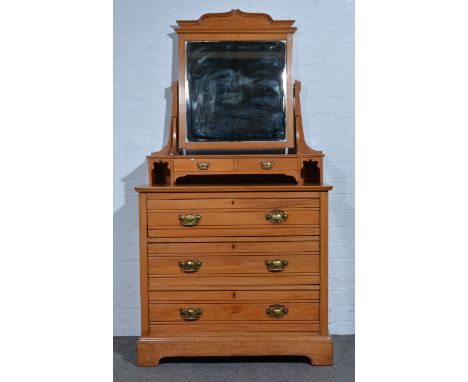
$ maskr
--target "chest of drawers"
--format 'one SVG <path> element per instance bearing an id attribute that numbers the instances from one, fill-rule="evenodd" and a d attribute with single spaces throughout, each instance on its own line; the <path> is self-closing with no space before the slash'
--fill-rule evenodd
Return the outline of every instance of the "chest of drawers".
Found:
<path id="1" fill-rule="evenodd" d="M 280 185 L 257 186 L 251 185 L 237 186 L 213 185 L 209 186 L 157 186 L 139 187 L 140 240 L 141 320 L 142 334 L 137 343 L 137 363 L 143 366 L 157 365 L 162 357 L 178 356 L 297 355 L 308 356 L 313 364 L 328 365 L 332 363 L 332 343 L 328 331 L 328 264 L 327 257 L 328 227 L 328 186 Z"/>

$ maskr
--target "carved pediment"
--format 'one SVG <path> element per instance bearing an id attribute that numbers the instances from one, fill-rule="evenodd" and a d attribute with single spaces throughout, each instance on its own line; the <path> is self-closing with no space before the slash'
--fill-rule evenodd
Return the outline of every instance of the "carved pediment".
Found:
<path id="1" fill-rule="evenodd" d="M 211 13 L 203 15 L 197 20 L 177 20 L 179 27 L 175 29 L 177 33 L 207 33 L 211 32 L 220 33 L 220 31 L 226 31 L 230 32 L 237 31 L 246 31 L 258 33 L 279 32 L 288 33 L 292 33 L 297 29 L 291 26 L 295 20 L 273 20 L 270 15 L 263 13 L 249 13 L 236 9 L 229 12 L 221 13 Z"/>

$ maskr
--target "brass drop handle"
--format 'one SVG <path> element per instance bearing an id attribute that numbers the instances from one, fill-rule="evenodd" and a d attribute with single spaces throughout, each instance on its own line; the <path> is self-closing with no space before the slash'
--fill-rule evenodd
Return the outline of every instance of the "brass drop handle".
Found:
<path id="1" fill-rule="evenodd" d="M 201 219 L 201 215 L 199 214 L 194 215 L 192 214 L 180 214 L 178 218 L 181 225 L 184 226 L 196 226 L 199 222 Z"/>
<path id="2" fill-rule="evenodd" d="M 273 168 L 274 164 L 274 162 L 261 162 L 261 168 L 265 170 L 269 170 Z"/>
<path id="3" fill-rule="evenodd" d="M 193 273 L 198 271 L 202 264 L 202 262 L 198 260 L 189 260 L 183 261 L 185 260 L 180 260 L 179 262 L 179 266 L 182 272 L 189 273 Z"/>
<path id="4" fill-rule="evenodd" d="M 284 259 L 285 260 L 275 259 L 273 260 L 266 260 L 265 263 L 266 267 L 269 272 L 279 272 L 284 270 L 288 264 L 288 260 Z"/>
<path id="5" fill-rule="evenodd" d="M 209 162 L 200 162 L 198 163 L 197 164 L 197 168 L 200 170 L 207 170 L 209 167 Z"/>
<path id="6" fill-rule="evenodd" d="M 274 224 L 278 224 L 282 223 L 287 220 L 288 216 L 288 215 L 285 211 L 281 210 L 272 210 L 265 215 L 266 220 L 270 221 L 270 223 Z"/>
<path id="7" fill-rule="evenodd" d="M 194 321 L 199 319 L 203 312 L 203 310 L 199 308 L 181 308 L 180 311 L 180 315 L 184 321 Z"/>
<path id="8" fill-rule="evenodd" d="M 286 306 L 279 304 L 272 304 L 274 305 L 270 305 L 266 310 L 266 314 L 271 317 L 275 318 L 279 318 L 282 317 L 288 313 L 288 309 Z"/>

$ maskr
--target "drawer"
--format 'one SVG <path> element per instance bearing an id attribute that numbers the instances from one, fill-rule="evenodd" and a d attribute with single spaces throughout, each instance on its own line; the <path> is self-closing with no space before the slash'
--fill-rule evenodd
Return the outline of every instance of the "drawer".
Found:
<path id="1" fill-rule="evenodd" d="M 301 273 L 320 273 L 320 262 L 319 255 L 309 255 L 279 254 L 275 256 L 260 255 L 262 256 L 251 255 L 221 256 L 212 255 L 210 256 L 201 255 L 195 256 L 157 256 L 148 258 L 148 273 L 151 275 L 185 275 L 188 279 L 196 273 L 200 275 L 219 274 L 264 274 L 273 273 L 278 274 Z"/>
<path id="2" fill-rule="evenodd" d="M 309 253 L 314 252 L 318 252 L 320 247 L 319 236 L 306 236 L 300 238 L 300 241 L 277 241 L 272 238 L 252 238 L 252 241 L 241 241 L 199 242 L 172 242 L 148 243 L 148 255 L 177 254 L 186 257 L 190 257 L 196 254 L 207 254 L 211 253 L 215 254 L 224 253 L 228 254 L 241 253 L 252 253 L 257 255 L 267 253 L 291 253 L 304 252 Z M 262 241 L 266 239 L 270 239 L 267 241 Z"/>
<path id="3" fill-rule="evenodd" d="M 186 159 L 174 159 L 174 172 L 197 172 L 201 173 L 214 172 L 233 172 L 234 166 L 234 159 L 223 159 L 201 158 L 188 158 Z"/>
<path id="4" fill-rule="evenodd" d="M 221 209 L 263 209 L 267 210 L 276 209 L 301 208 L 319 208 L 320 203 L 319 199 L 308 199 L 304 198 L 288 199 L 273 198 L 269 199 L 237 199 L 233 198 L 199 199 L 191 199 L 189 194 L 184 200 L 179 200 L 175 199 L 171 200 L 147 200 L 147 208 L 149 212 L 164 210 L 191 211 Z"/>
<path id="5" fill-rule="evenodd" d="M 260 302 L 244 302 L 240 303 L 222 302 L 216 302 L 210 303 L 203 301 L 194 301 L 183 303 L 149 303 L 149 321 L 166 322 L 186 322 L 191 323 L 195 321 L 200 322 L 219 321 L 269 321 L 273 322 L 278 321 L 315 321 L 319 320 L 319 302 L 286 302 L 276 299 Z M 190 309 L 200 309 L 201 313 L 196 320 L 192 321 L 186 321 L 182 316 L 180 309 L 184 309 L 186 312 Z M 287 313 L 279 317 L 270 316 L 265 312 L 269 307 L 272 312 L 276 303 L 287 309 Z M 261 298 L 260 292 L 258 297 Z"/>
<path id="6" fill-rule="evenodd" d="M 267 226 L 274 230 L 277 226 L 298 225 L 317 225 L 320 221 L 320 214 L 318 210 L 306 209 L 296 209 L 292 210 L 288 209 L 279 210 L 266 208 L 261 210 L 233 210 L 229 211 L 217 210 L 185 210 L 161 212 L 148 212 L 148 228 L 167 227 L 185 229 L 191 229 L 195 226 L 202 227 L 243 226 L 256 225 Z M 269 218 L 266 217 L 269 213 Z"/>
<path id="7" fill-rule="evenodd" d="M 255 173 L 267 173 L 272 172 L 276 173 L 280 171 L 297 170 L 298 167 L 297 158 L 281 158 L 268 158 L 256 159 L 258 158 L 245 159 L 239 158 L 237 161 L 237 168 L 239 172 L 248 173 L 248 172 Z"/>

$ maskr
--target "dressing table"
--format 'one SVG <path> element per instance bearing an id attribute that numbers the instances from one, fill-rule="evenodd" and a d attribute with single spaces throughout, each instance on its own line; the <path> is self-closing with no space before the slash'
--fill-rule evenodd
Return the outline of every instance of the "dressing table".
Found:
<path id="1" fill-rule="evenodd" d="M 308 357 L 313 365 L 332 365 L 333 345 L 328 328 L 328 193 L 333 187 L 323 184 L 323 153 L 309 148 L 304 139 L 300 101 L 301 83 L 293 80 L 292 67 L 293 36 L 296 29 L 292 20 L 274 20 L 268 15 L 235 10 L 226 13 L 206 14 L 194 21 L 178 21 L 179 79 L 172 84 L 172 108 L 168 142 L 163 149 L 148 156 L 148 185 L 135 188 L 139 195 L 140 251 L 141 335 L 137 343 L 137 363 L 142 366 L 156 366 L 164 356 L 228 356 L 299 355 Z"/>

